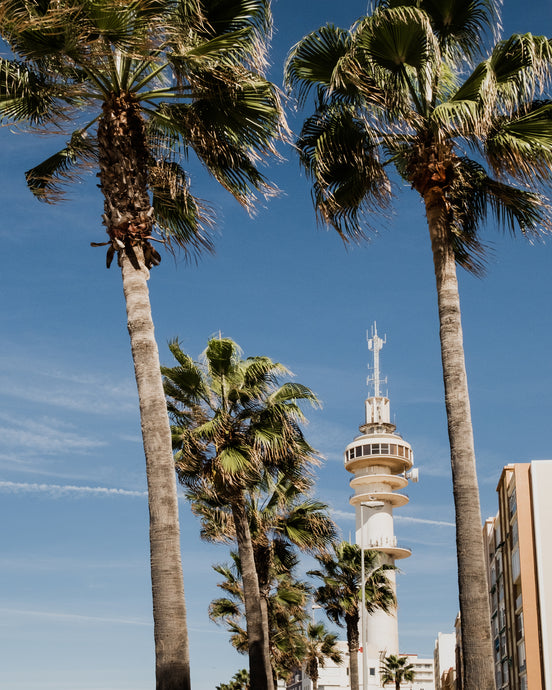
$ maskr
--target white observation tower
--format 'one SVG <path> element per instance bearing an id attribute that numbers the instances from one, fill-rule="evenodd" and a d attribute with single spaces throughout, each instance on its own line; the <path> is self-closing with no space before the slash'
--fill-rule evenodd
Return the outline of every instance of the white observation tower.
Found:
<path id="1" fill-rule="evenodd" d="M 361 433 L 347 447 L 345 453 L 345 469 L 354 475 L 349 484 L 354 492 L 349 502 L 356 508 L 356 543 L 363 549 L 380 551 L 382 563 L 395 564 L 396 560 L 411 556 L 411 551 L 397 544 L 393 522 L 393 509 L 407 504 L 409 500 L 406 495 L 397 491 L 405 488 L 410 480 L 417 481 L 417 470 L 413 470 L 413 453 L 410 445 L 395 431 L 396 427 L 390 420 L 390 410 L 389 399 L 381 393 L 381 385 L 387 382 L 380 377 L 379 354 L 386 340 L 379 338 L 375 322 L 370 336 L 368 333 L 368 347 L 373 353 L 373 370 L 368 379 L 369 395 L 365 402 L 365 423 L 358 427 Z M 373 685 L 379 675 L 379 660 L 383 654 L 399 654 L 397 613 L 395 608 L 389 614 L 379 611 L 369 616 L 364 614 L 361 629 L 364 687 L 379 687 L 379 681 Z M 376 678 L 366 678 L 368 665 L 376 664 L 377 672 Z M 395 572 L 389 571 L 388 576 L 395 590 Z"/>

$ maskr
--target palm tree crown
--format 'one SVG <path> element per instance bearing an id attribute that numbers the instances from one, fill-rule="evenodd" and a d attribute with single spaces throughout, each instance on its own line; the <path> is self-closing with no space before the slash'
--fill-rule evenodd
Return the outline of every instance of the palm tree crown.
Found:
<path id="1" fill-rule="evenodd" d="M 465 70 L 484 44 L 482 35 L 496 26 L 496 7 L 492 1 L 447 3 L 378 0 L 373 14 L 360 20 L 348 32 L 329 24 L 308 35 L 293 48 L 286 64 L 286 81 L 302 105 L 315 88 L 315 113 L 306 120 L 297 143 L 302 163 L 313 180 L 314 203 L 321 218 L 339 231 L 345 239 L 361 239 L 370 220 L 366 212 L 384 210 L 392 200 L 390 165 L 423 196 L 438 187 L 446 203 L 446 221 L 458 263 L 475 271 L 480 245 L 475 231 L 489 210 L 504 226 L 531 234 L 550 226 L 549 208 L 540 186 L 551 181 L 552 145 L 551 103 L 542 96 L 550 76 L 552 49 L 547 38 L 520 34 L 498 42 L 466 78 Z M 463 153 L 468 146 L 478 155 L 471 159 Z"/>
<path id="2" fill-rule="evenodd" d="M 380 672 L 380 680 L 383 686 L 391 683 L 395 684 L 396 690 L 400 690 L 401 683 L 406 682 L 411 682 L 415 680 L 415 675 L 414 666 L 408 660 L 408 658 L 403 656 L 390 655 L 385 657 L 381 665 Z"/>
<path id="3" fill-rule="evenodd" d="M 208 232 L 213 217 L 205 204 L 190 192 L 189 178 L 180 163 L 193 151 L 212 175 L 244 205 L 251 208 L 255 191 L 270 193 L 274 190 L 256 167 L 260 157 L 274 152 L 272 138 L 284 129 L 277 91 L 262 75 L 271 20 L 268 0 L 213 1 L 209 0 L 134 0 L 128 4 L 115 0 L 73 2 L 6 0 L 0 14 L 0 33 L 15 57 L 0 59 L 0 122 L 23 122 L 35 130 L 64 131 L 78 122 L 64 148 L 27 173 L 28 186 L 40 200 L 53 202 L 76 172 L 99 166 L 102 191 L 106 197 L 104 220 L 109 237 L 108 263 L 122 249 L 132 256 L 135 245 L 143 247 L 149 267 L 161 259 L 150 243 L 153 230 L 166 242 L 176 244 L 189 252 L 212 247 Z M 128 198 L 128 180 L 141 188 L 136 198 Z"/>
<path id="4" fill-rule="evenodd" d="M 263 609 L 248 507 L 248 493 L 262 481 L 264 475 L 276 477 L 281 473 L 300 490 L 310 487 L 309 471 L 317 461 L 315 450 L 307 443 L 299 424 L 304 418 L 298 401 L 318 402 L 313 393 L 303 385 L 289 382 L 280 384 L 281 377 L 289 373 L 286 368 L 267 357 L 251 357 L 243 360 L 238 346 L 230 338 L 210 338 L 201 363 L 197 363 L 181 351 L 177 341 L 169 345 L 178 364 L 175 368 L 162 367 L 169 410 L 174 423 L 172 428 L 175 456 L 179 478 L 205 505 L 209 502 L 216 508 L 226 505 L 230 507 L 233 531 L 237 541 L 243 588 L 250 662 L 251 683 L 258 690 L 273 687 L 267 614 Z M 218 511 L 219 520 L 227 520 L 223 510 Z M 257 548 L 263 543 L 257 535 Z"/>

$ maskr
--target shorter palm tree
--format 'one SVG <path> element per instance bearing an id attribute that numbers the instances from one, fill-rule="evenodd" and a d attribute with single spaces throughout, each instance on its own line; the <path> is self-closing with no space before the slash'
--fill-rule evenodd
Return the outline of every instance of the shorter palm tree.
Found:
<path id="1" fill-rule="evenodd" d="M 307 627 L 305 639 L 305 649 L 304 660 L 306 673 L 312 682 L 312 690 L 318 690 L 319 667 L 324 668 L 327 658 L 339 665 L 342 661 L 342 654 L 338 647 L 337 635 L 328 631 L 323 623 L 318 623 L 310 622 Z"/>
<path id="2" fill-rule="evenodd" d="M 323 569 L 310 571 L 307 574 L 320 578 L 323 584 L 315 590 L 315 600 L 325 611 L 330 620 L 340 626 L 346 628 L 350 662 L 350 690 L 359 690 L 358 658 L 359 644 L 359 622 L 362 603 L 361 564 L 361 548 L 357 545 L 344 541 L 335 547 L 334 554 L 321 554 L 316 557 Z M 392 584 L 388 579 L 386 571 L 393 570 L 394 566 L 380 563 L 380 554 L 376 551 L 364 551 L 365 581 L 365 604 L 367 613 L 371 614 L 378 610 L 389 612 L 396 602 Z"/>
<path id="3" fill-rule="evenodd" d="M 403 656 L 389 655 L 384 659 L 380 668 L 380 680 L 383 687 L 390 683 L 395 683 L 395 689 L 400 690 L 401 682 L 413 682 L 415 678 L 414 666 L 409 662 L 407 657 Z"/>
<path id="4" fill-rule="evenodd" d="M 242 669 L 235 673 L 230 683 L 226 684 L 222 684 L 217 686 L 216 690 L 250 690 L 249 674 L 246 669 Z"/>
<path id="5" fill-rule="evenodd" d="M 306 648 L 305 627 L 307 621 L 306 604 L 311 590 L 306 583 L 295 578 L 293 572 L 299 561 L 295 558 L 276 574 L 274 567 L 266 598 L 268 635 L 271 659 L 271 663 L 277 677 L 284 679 L 288 677 L 292 670 L 303 663 Z M 231 552 L 232 564 L 214 566 L 215 571 L 222 575 L 223 579 L 218 585 L 226 595 L 212 601 L 209 608 L 209 617 L 217 623 L 223 623 L 231 634 L 231 643 L 239 653 L 248 653 L 248 633 L 244 625 L 244 597 L 240 559 L 237 553 Z"/>
<path id="6" fill-rule="evenodd" d="M 247 493 L 260 482 L 265 472 L 274 476 L 281 472 L 300 487 L 306 485 L 310 467 L 317 462 L 315 451 L 306 441 L 299 424 L 305 419 L 298 402 L 306 400 L 317 405 L 316 396 L 305 386 L 290 382 L 280 383 L 281 377 L 291 374 L 284 366 L 266 357 L 242 358 L 240 349 L 230 338 L 210 338 L 201 362 L 195 362 L 181 350 L 177 340 L 171 343 L 170 348 L 178 364 L 174 368 L 162 367 L 168 407 L 172 422 L 173 447 L 180 481 L 190 489 L 229 506 L 240 559 L 245 604 L 251 683 L 255 690 L 272 690 L 273 682 L 267 633 L 263 621 L 262 606 L 247 508 Z"/>

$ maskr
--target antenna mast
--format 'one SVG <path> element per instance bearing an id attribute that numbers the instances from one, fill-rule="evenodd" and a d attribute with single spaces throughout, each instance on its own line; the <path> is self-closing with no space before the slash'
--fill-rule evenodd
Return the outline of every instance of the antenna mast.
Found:
<path id="1" fill-rule="evenodd" d="M 379 356 L 379 353 L 386 341 L 386 335 L 384 335 L 383 341 L 378 335 L 376 322 L 374 321 L 371 338 L 367 333 L 368 350 L 373 351 L 373 375 L 367 377 L 367 385 L 374 384 L 374 398 L 380 398 L 380 383 L 387 384 L 387 378 L 380 379 Z"/>

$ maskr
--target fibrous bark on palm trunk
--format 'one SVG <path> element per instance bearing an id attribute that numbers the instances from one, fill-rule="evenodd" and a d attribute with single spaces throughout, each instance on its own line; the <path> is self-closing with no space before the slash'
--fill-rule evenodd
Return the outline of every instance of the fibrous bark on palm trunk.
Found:
<path id="1" fill-rule="evenodd" d="M 433 254 L 438 298 L 442 363 L 451 457 L 453 489 L 456 521 L 456 533 L 462 638 L 465 662 L 463 672 L 465 690 L 495 690 L 494 669 L 487 661 L 493 658 L 487 578 L 483 544 L 481 516 L 468 388 L 463 345 L 460 305 L 454 253 L 446 220 L 446 204 L 441 186 L 425 189 L 424 198 Z"/>
<path id="2" fill-rule="evenodd" d="M 352 615 L 348 614 L 345 616 L 349 657 L 350 681 L 350 686 L 351 690 L 359 690 L 358 652 L 359 650 L 359 618 L 358 613 Z"/>
<path id="3" fill-rule="evenodd" d="M 99 155 L 101 188 L 104 195 L 104 221 L 112 243 L 108 254 L 117 253 L 121 268 L 132 353 L 137 383 L 146 465 L 150 522 L 150 546 L 154 628 L 156 655 L 156 690 L 190 690 L 188 641 L 181 560 L 176 482 L 170 430 L 162 382 L 157 344 L 155 340 L 147 282 L 149 273 L 144 255 L 151 248 L 147 239 L 151 233 L 152 215 L 147 183 L 147 157 L 142 120 L 130 96 L 121 95 L 106 101 L 98 128 Z"/>
<path id="4" fill-rule="evenodd" d="M 254 558 L 254 553 L 243 493 L 233 499 L 231 505 L 242 572 L 242 578 L 249 654 L 251 685 L 256 690 L 273 690 L 274 686 L 270 658 L 268 640 L 265 635 L 258 578 Z"/>

